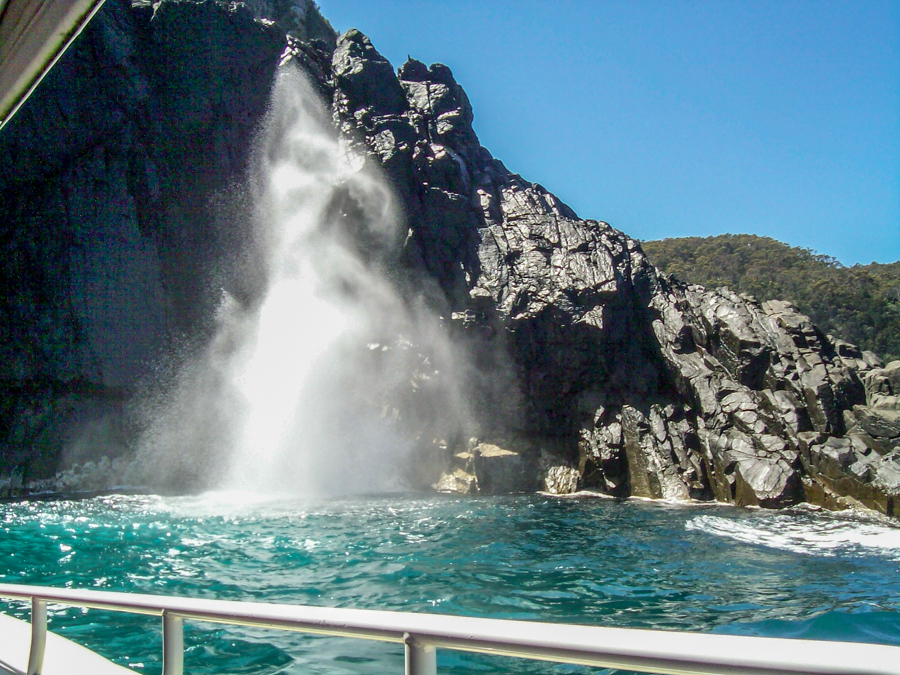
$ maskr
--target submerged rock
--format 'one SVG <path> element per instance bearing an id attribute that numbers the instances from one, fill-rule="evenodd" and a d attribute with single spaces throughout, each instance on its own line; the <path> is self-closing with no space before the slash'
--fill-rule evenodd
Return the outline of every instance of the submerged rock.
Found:
<path id="1" fill-rule="evenodd" d="M 396 71 L 362 32 L 352 30 L 336 38 L 310 2 L 137 2 L 111 1 L 0 139 L 0 156 L 18 171 L 0 176 L 0 214 L 7 226 L 9 256 L 4 268 L 3 426 L 2 469 L 51 476 L 80 430 L 76 408 L 123 430 L 122 450 L 128 450 L 128 406 L 158 360 L 178 345 L 201 343 L 208 334 L 224 287 L 232 296 L 252 300 L 260 279 L 240 261 L 250 239 L 241 217 L 254 133 L 264 121 L 271 80 L 279 63 L 294 62 L 330 100 L 336 126 L 389 179 L 401 203 L 405 223 L 395 256 L 378 259 L 409 301 L 439 317 L 462 355 L 456 376 L 465 395 L 465 414 L 423 404 L 420 392 L 394 407 L 400 420 L 412 409 L 451 419 L 440 425 L 423 422 L 418 436 L 437 466 L 416 468 L 420 482 L 441 491 L 498 493 L 541 489 L 562 495 L 583 488 L 621 497 L 712 500 L 775 508 L 807 501 L 835 508 L 856 504 L 899 516 L 900 362 L 882 368 L 875 355 L 825 335 L 791 305 L 683 283 L 652 268 L 638 242 L 603 221 L 582 219 L 545 188 L 511 172 L 478 142 L 471 103 L 447 66 L 409 60 Z M 435 451 L 433 427 L 440 427 L 445 450 Z M 472 436 L 484 439 L 471 447 L 458 440 Z"/>

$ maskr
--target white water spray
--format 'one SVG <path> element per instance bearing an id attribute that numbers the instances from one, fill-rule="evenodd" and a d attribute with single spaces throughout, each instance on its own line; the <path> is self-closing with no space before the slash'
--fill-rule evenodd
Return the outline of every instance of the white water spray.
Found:
<path id="1" fill-rule="evenodd" d="M 829 556 L 871 554 L 884 556 L 895 561 L 900 561 L 900 529 L 871 522 L 859 522 L 851 519 L 845 520 L 839 516 L 801 519 L 795 514 L 764 514 L 745 519 L 737 519 L 706 515 L 695 516 L 685 524 L 686 529 L 728 538 L 744 543 L 789 551 L 806 555 Z"/>
<path id="2" fill-rule="evenodd" d="M 145 465 L 152 466 L 162 480 L 177 481 L 179 470 L 197 470 L 190 462 L 206 462 L 206 486 L 268 494 L 315 495 L 382 491 L 396 486 L 397 470 L 410 444 L 386 416 L 385 395 L 412 375 L 398 346 L 420 340 L 428 330 L 412 318 L 377 263 L 391 253 L 401 227 L 391 191 L 379 175 L 338 136 L 325 109 L 305 77 L 289 67 L 279 73 L 257 163 L 257 251 L 265 288 L 258 302 L 243 304 L 227 295 L 220 308 L 217 333 L 203 356 L 188 369 L 166 413 L 160 416 L 144 439 Z"/>

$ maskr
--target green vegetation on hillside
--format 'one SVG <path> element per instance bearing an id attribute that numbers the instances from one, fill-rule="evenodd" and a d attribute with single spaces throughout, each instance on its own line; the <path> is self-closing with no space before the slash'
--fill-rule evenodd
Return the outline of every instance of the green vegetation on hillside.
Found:
<path id="1" fill-rule="evenodd" d="M 804 248 L 792 247 L 771 238 L 752 235 L 722 235 L 711 237 L 674 238 L 641 243 L 652 263 L 665 272 L 686 281 L 710 287 L 727 286 L 737 292 L 752 294 L 759 300 L 780 299 L 791 301 L 825 332 L 875 352 L 886 361 L 900 358 L 900 263 L 843 266 L 835 259 Z"/>

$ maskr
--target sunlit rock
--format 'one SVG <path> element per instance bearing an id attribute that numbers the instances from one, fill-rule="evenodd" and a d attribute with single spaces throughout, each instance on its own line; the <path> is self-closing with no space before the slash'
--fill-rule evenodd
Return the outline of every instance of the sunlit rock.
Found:
<path id="1" fill-rule="evenodd" d="M 401 475 L 379 449 L 394 443 L 423 486 L 463 493 L 596 490 L 614 496 L 710 500 L 774 508 L 809 501 L 836 509 L 852 504 L 898 516 L 899 362 L 883 367 L 876 355 L 824 334 L 791 304 L 690 285 L 657 272 L 634 239 L 602 221 L 582 219 L 544 187 L 511 172 L 478 142 L 471 103 L 448 66 L 409 60 L 396 71 L 366 36 L 355 30 L 334 38 L 309 2 L 132 4 L 108 0 L 106 7 L 0 139 L 0 158 L 17 169 L 0 177 L 0 215 L 10 226 L 9 261 L 2 283 L 14 313 L 5 318 L 2 468 L 27 480 L 51 476 L 72 449 L 77 411 L 85 429 L 97 430 L 118 414 L 125 455 L 131 438 L 147 432 L 146 415 L 129 416 L 161 390 L 143 384 L 206 355 L 225 317 L 256 312 L 275 273 L 257 254 L 266 243 L 253 227 L 255 178 L 253 160 L 270 107 L 271 84 L 278 67 L 299 68 L 329 108 L 322 114 L 341 136 L 329 146 L 353 172 L 371 172 L 395 199 L 394 225 L 374 234 L 359 214 L 372 195 L 350 179 L 327 199 L 331 221 L 364 278 L 385 281 L 328 286 L 350 297 L 398 297 L 363 348 L 368 356 L 346 360 L 384 376 L 368 380 L 349 367 L 334 389 L 356 415 L 336 416 L 333 426 L 378 460 L 365 464 L 324 449 L 305 465 L 289 447 L 269 472 L 277 476 L 306 467 L 351 481 L 357 472 Z M 186 489 L 221 475 L 221 456 L 191 448 L 169 454 L 159 467 Z M 289 302 L 273 316 L 284 321 L 309 317 Z M 191 425 L 169 425 L 166 443 L 175 448 Z M 217 343 L 224 362 L 241 341 L 235 336 Z M 416 335 L 390 317 L 415 317 Z M 188 410 L 206 399 L 170 396 Z M 312 151 L 300 143 L 294 160 L 302 164 Z M 220 447 L 215 425 L 202 445 Z M 234 416 L 225 405 L 218 412 L 226 429 Z M 222 379 L 209 377 L 206 389 L 218 389 Z"/>

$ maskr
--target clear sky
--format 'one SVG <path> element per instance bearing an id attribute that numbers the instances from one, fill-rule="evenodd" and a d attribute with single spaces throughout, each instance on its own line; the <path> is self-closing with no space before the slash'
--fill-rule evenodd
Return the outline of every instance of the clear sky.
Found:
<path id="1" fill-rule="evenodd" d="M 318 0 L 323 13 L 340 32 L 356 26 L 397 67 L 410 55 L 427 63 L 448 64 L 474 104 L 476 130 L 483 145 L 512 170 L 550 189 L 585 218 L 601 219 L 639 239 L 731 233 L 761 234 L 833 256 L 845 264 L 900 260 L 900 0 L 805 1 L 789 0 L 582 0 Z"/>

